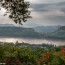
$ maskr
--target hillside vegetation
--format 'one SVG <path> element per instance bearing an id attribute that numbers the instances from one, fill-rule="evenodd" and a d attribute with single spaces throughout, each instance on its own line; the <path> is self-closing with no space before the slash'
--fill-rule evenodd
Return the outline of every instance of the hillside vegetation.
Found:
<path id="1" fill-rule="evenodd" d="M 14 26 L 13 27 L 10 27 L 8 26 L 8 27 L 5 26 L 5 27 L 0 27 L 0 37 L 25 37 L 25 38 L 46 38 L 46 39 L 60 39 L 60 40 L 65 40 L 65 26 L 63 26 L 59 28 L 59 26 L 56 27 L 53 27 L 51 26 L 51 27 L 45 27 L 45 28 L 42 27 L 41 29 L 39 28 L 39 30 L 38 31 L 36 31 L 38 28 L 36 28 L 36 30 L 31 28 L 15 27 Z M 42 30 L 43 32 L 42 34 L 40 30 Z M 45 29 L 44 31 L 43 29 Z M 54 31 L 52 32 L 52 30 Z M 58 28 L 56 29 L 56 28 Z M 47 29 L 49 29 L 47 30 Z M 46 30 L 46 31 L 45 30 Z M 39 32 L 40 31 L 40 32 Z M 50 31 L 50 32 L 49 32 Z"/>
<path id="2" fill-rule="evenodd" d="M 35 31 L 43 34 L 44 33 L 49 33 L 53 32 L 57 30 L 62 26 L 59 25 L 57 26 L 42 26 L 32 27 Z"/>
<path id="3" fill-rule="evenodd" d="M 60 27 L 59 29 L 52 33 L 48 36 L 49 38 L 60 39 L 65 39 L 65 26 Z"/>
<path id="4" fill-rule="evenodd" d="M 27 28 L 17 27 L 0 27 L 0 36 L 5 37 L 25 37 L 29 38 L 27 37 L 31 38 L 29 37 L 34 38 L 40 38 L 41 34 L 40 34 L 36 32 L 35 31 L 35 30 L 31 28 Z"/>

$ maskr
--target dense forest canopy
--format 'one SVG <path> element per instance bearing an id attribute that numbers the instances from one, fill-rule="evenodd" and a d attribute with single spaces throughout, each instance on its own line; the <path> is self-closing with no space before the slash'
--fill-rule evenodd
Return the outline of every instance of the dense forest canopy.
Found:
<path id="1" fill-rule="evenodd" d="M 28 3 L 30 2 L 26 2 L 23 0 L 0 0 L 0 6 L 6 9 L 7 10 L 6 14 L 3 16 L 7 15 L 7 13 L 10 13 L 9 18 L 13 20 L 16 24 L 22 24 L 22 22 L 26 22 L 28 18 L 31 18 L 30 13 L 30 11 L 28 9 L 30 4 Z"/>

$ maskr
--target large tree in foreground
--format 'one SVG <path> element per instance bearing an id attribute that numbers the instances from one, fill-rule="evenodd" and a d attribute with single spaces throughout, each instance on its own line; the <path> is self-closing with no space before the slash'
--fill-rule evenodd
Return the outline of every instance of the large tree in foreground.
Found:
<path id="1" fill-rule="evenodd" d="M 29 5 L 30 5 L 29 2 L 25 2 L 24 0 L 0 0 L 0 3 L 1 7 L 5 8 L 7 11 L 6 13 L 10 13 L 9 16 L 9 18 L 13 20 L 14 22 L 18 24 L 22 24 L 22 22 L 26 22 L 28 18 L 31 18 L 30 13 L 30 11 L 28 11 Z"/>

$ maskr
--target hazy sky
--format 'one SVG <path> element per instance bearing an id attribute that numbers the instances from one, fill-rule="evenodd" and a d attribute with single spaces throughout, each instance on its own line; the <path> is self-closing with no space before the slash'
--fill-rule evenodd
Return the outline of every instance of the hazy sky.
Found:
<path id="1" fill-rule="evenodd" d="M 65 0 L 25 0 L 30 2 L 30 8 L 29 9 L 31 12 L 32 19 L 28 19 L 28 21 L 22 26 L 38 26 L 45 25 L 43 26 L 50 25 L 65 25 Z M 5 11 L 3 8 L 0 12 L 0 24 L 5 23 L 12 23 L 10 24 L 14 23 L 13 24 L 15 23 L 6 16 L 3 16 L 3 15 Z"/>

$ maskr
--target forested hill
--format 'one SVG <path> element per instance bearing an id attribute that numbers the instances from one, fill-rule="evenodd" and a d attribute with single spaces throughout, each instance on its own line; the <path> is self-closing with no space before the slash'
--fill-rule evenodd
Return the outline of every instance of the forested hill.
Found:
<path id="1" fill-rule="evenodd" d="M 35 31 L 35 30 L 31 28 L 27 28 L 17 27 L 0 27 L 0 37 L 29 37 L 36 38 L 40 38 L 42 35 L 36 32 Z"/>
<path id="2" fill-rule="evenodd" d="M 19 37 L 32 38 L 42 38 L 55 39 L 65 39 L 65 26 L 60 27 L 59 29 L 51 33 L 42 33 L 44 34 L 39 33 L 33 29 L 32 28 L 28 28 L 18 27 L 11 27 L 7 26 L 9 27 L 0 27 L 0 37 Z"/>
<path id="3" fill-rule="evenodd" d="M 48 36 L 46 37 L 57 39 L 65 39 L 65 26 L 60 27 L 59 29 L 52 33 Z"/>
<path id="4" fill-rule="evenodd" d="M 43 34 L 44 33 L 49 33 L 53 32 L 57 30 L 62 26 L 58 25 L 56 26 L 41 26 L 33 27 L 34 30 L 38 32 Z"/>
<path id="5" fill-rule="evenodd" d="M 65 30 L 65 26 L 62 26 L 62 28 L 61 26 L 59 30 Z"/>

